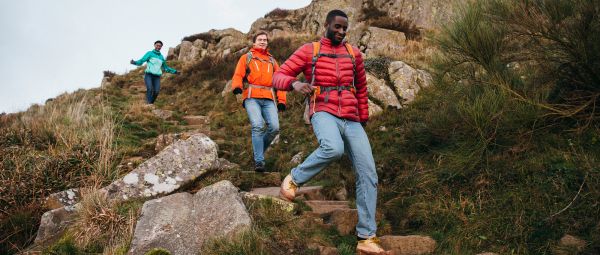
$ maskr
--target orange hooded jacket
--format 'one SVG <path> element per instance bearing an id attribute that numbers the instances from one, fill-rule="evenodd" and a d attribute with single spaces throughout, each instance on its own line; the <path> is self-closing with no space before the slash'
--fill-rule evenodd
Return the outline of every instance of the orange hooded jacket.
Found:
<path id="1" fill-rule="evenodd" d="M 256 48 L 252 48 L 251 51 L 252 55 L 252 59 L 249 63 L 250 74 L 248 74 L 247 81 L 249 84 L 260 85 L 258 86 L 249 86 L 244 88 L 243 80 L 246 73 L 247 53 L 241 56 L 238 62 L 232 79 L 232 89 L 238 88 L 243 89 L 243 96 L 244 100 L 248 98 L 248 94 L 251 94 L 251 98 L 263 98 L 265 99 L 278 100 L 275 102 L 286 105 L 286 91 L 276 91 L 276 95 L 277 99 L 273 98 L 273 92 L 272 81 L 273 73 L 279 69 L 279 66 L 276 61 L 272 64 L 270 60 L 271 54 L 266 50 Z"/>

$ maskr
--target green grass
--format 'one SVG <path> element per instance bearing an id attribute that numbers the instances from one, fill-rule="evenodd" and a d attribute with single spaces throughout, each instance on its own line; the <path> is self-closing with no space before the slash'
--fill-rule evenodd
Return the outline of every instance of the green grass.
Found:
<path id="1" fill-rule="evenodd" d="M 383 213 L 380 230 L 394 234 L 424 234 L 433 237 L 438 243 L 435 254 L 474 254 L 485 250 L 505 254 L 549 254 L 563 235 L 573 234 L 589 242 L 582 254 L 600 253 L 600 210 L 596 199 L 600 196 L 600 126 L 596 109 L 598 86 L 598 1 L 544 1 L 525 6 L 519 1 L 502 1 L 480 1 L 466 8 L 431 42 L 441 50 L 428 68 L 434 72 L 435 86 L 421 91 L 416 100 L 404 109 L 384 109 L 383 114 L 371 118 L 366 129 L 369 136 L 379 176 L 378 211 Z M 1 201 L 2 217 L 0 253 L 13 253 L 31 243 L 42 211 L 40 200 L 50 193 L 68 188 L 88 185 L 96 170 L 99 156 L 98 143 L 86 130 L 81 118 L 70 118 L 68 114 L 56 114 L 52 125 L 17 120 L 50 109 L 37 106 L 0 124 L 0 155 L 2 170 Z M 237 55 L 226 59 L 209 59 L 184 68 L 183 75 L 162 79 L 162 91 L 156 104 L 161 108 L 174 111 L 174 119 L 182 124 L 181 116 L 204 115 L 210 118 L 210 137 L 219 144 L 219 156 L 240 165 L 241 170 L 251 170 L 253 166 L 249 124 L 245 111 L 232 94 L 221 97 L 221 91 L 232 74 Z M 206 247 L 206 254 L 282 254 L 291 250 L 303 254 L 316 254 L 308 246 L 309 242 L 338 247 L 340 254 L 352 254 L 356 241 L 353 236 L 343 236 L 314 222 L 312 218 L 280 212 L 269 203 L 259 203 L 250 208 L 255 223 L 250 230 L 230 239 L 216 240 Z M 134 156 L 150 157 L 154 155 L 154 138 L 161 134 L 182 131 L 179 127 L 157 118 L 139 105 L 141 99 L 129 89 L 131 85 L 141 85 L 141 68 L 127 74 L 112 77 L 113 86 L 102 90 L 103 107 L 110 109 L 110 115 L 115 124 L 113 176 L 125 174 L 115 166 L 124 158 Z M 266 153 L 268 169 L 286 174 L 295 166 L 289 160 L 299 152 L 310 154 L 318 145 L 310 127 L 302 124 L 302 96 L 291 93 L 288 97 L 288 110 L 280 114 L 281 140 Z M 355 195 L 355 180 L 348 158 L 331 165 L 309 183 L 325 186 L 325 195 L 332 196 L 340 187 L 346 187 L 351 202 Z M 273 54 L 281 62 L 308 38 L 272 40 Z M 219 171 L 195 184 L 191 189 L 198 189 L 224 178 L 244 186 L 237 171 Z M 66 113 L 77 113 L 77 102 L 81 102 L 83 91 L 55 99 L 52 103 Z M 366 62 L 369 70 L 385 80 L 386 59 L 373 59 Z M 91 100 L 86 119 L 90 123 L 98 123 L 102 110 L 97 101 Z M 57 253 L 74 249 L 66 238 L 54 248 Z M 382 12 L 371 8 L 365 15 L 379 18 Z M 525 31 L 533 31 L 545 39 L 532 38 Z M 13 183 L 23 183 L 29 189 L 18 189 Z M 101 91 L 93 90 L 88 98 L 93 98 Z M 183 63 L 172 63 L 179 69 Z"/>

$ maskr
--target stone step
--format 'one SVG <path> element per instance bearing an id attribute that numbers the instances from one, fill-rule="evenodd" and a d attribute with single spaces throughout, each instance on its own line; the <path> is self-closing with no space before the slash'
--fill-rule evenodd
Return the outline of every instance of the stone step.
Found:
<path id="1" fill-rule="evenodd" d="M 308 200 L 304 202 L 312 209 L 312 212 L 318 214 L 322 216 L 325 216 L 332 213 L 334 211 L 341 209 L 350 209 L 347 201 L 324 200 Z"/>
<path id="2" fill-rule="evenodd" d="M 349 235 L 354 233 L 355 227 L 358 222 L 358 214 L 357 209 L 349 209 L 343 208 L 345 209 L 335 209 L 329 214 L 324 217 L 324 222 L 332 225 L 336 228 L 341 235 Z"/>
<path id="3" fill-rule="evenodd" d="M 435 240 L 428 236 L 413 235 L 403 236 L 396 236 L 388 235 L 380 237 L 382 247 L 386 250 L 391 250 L 393 254 L 397 255 L 412 254 L 416 255 L 427 254 L 432 254 L 434 251 L 437 244 Z"/>
<path id="4" fill-rule="evenodd" d="M 279 195 L 280 187 L 278 186 L 276 187 L 271 187 L 255 188 L 250 191 L 250 193 L 271 196 L 275 197 L 279 197 Z M 322 188 L 322 186 L 305 186 L 307 187 L 302 187 L 298 190 L 297 195 L 300 196 L 316 196 L 315 194 L 320 192 Z"/>
<path id="5" fill-rule="evenodd" d="M 188 125 L 192 126 L 193 125 L 206 125 L 210 123 L 209 118 L 210 117 L 204 116 L 199 116 L 188 115 L 181 118 L 186 121 Z"/>

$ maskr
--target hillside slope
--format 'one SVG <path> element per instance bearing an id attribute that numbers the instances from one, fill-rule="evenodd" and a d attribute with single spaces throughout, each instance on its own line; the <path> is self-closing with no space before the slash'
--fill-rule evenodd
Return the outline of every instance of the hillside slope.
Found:
<path id="1" fill-rule="evenodd" d="M 432 72 L 434 85 L 421 90 L 412 102 L 400 108 L 386 106 L 381 100 L 370 98 L 382 108 L 382 113 L 372 118 L 366 129 L 372 145 L 379 176 L 378 209 L 384 216 L 380 223 L 380 234 L 427 234 L 439 242 L 435 254 L 474 254 L 485 251 L 510 254 L 599 254 L 600 250 L 600 124 L 596 106 L 600 93 L 600 1 L 523 1 L 478 1 L 462 9 L 449 8 L 456 3 L 429 1 L 314 1 L 310 6 L 297 11 L 275 10 L 253 24 L 251 31 L 265 29 L 274 35 L 271 44 L 273 54 L 281 64 L 299 45 L 318 38 L 320 22 L 327 9 L 340 4 L 352 14 L 350 40 L 367 53 L 367 68 L 371 75 L 390 85 L 389 63 L 398 60 Z M 243 169 L 252 169 L 250 130 L 245 111 L 227 88 L 236 61 L 247 49 L 247 35 L 235 30 L 215 30 L 183 38 L 182 44 L 169 51 L 169 64 L 182 71 L 182 75 L 164 77 L 156 109 L 172 111 L 173 117 L 164 120 L 143 104 L 143 68 L 118 76 L 107 71 L 103 87 L 59 96 L 42 106 L 34 106 L 24 112 L 2 116 L 0 120 L 0 253 L 14 253 L 32 242 L 45 206 L 42 201 L 51 193 L 71 188 L 104 186 L 156 154 L 155 146 L 158 135 L 186 131 L 185 115 L 209 116 L 210 126 L 206 133 L 219 145 L 219 156 L 237 164 Z M 280 115 L 281 129 L 280 140 L 267 153 L 267 168 L 286 175 L 294 165 L 292 158 L 300 152 L 307 156 L 317 145 L 312 130 L 302 122 L 302 96 L 291 94 L 287 110 Z M 348 191 L 350 199 L 354 196 L 355 180 L 346 158 L 330 166 L 310 183 L 323 185 L 330 196 L 342 188 Z M 558 242 L 566 233 L 581 238 L 587 245 L 579 248 L 562 248 Z M 373 43 L 379 28 L 386 28 L 383 38 L 400 31 L 406 40 Z M 236 178 L 227 172 L 218 172 L 195 185 L 193 190 L 224 179 Z M 335 244 L 354 243 L 353 237 L 328 233 Z M 282 222 L 262 221 L 272 230 L 281 230 L 290 219 L 275 219 Z M 268 241 L 250 237 L 251 241 L 270 247 Z M 379 46 L 398 50 L 377 52 Z M 281 237 L 277 246 L 290 247 Z M 405 97 L 397 93 L 392 96 L 401 100 Z M 288 242 L 302 240 L 297 235 Z"/>

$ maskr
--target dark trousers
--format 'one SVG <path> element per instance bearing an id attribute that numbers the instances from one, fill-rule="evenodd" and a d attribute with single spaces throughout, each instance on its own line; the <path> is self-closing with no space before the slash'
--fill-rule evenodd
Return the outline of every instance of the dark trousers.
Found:
<path id="1" fill-rule="evenodd" d="M 145 73 L 144 79 L 146 87 L 146 95 L 147 103 L 152 104 L 153 104 L 157 97 L 159 93 L 160 87 L 160 76 L 155 75 L 150 73 Z"/>

